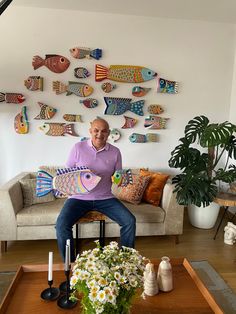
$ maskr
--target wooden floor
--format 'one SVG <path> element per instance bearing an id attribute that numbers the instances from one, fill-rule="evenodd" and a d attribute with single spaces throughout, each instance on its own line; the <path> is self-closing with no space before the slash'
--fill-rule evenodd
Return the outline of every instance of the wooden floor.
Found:
<path id="1" fill-rule="evenodd" d="M 205 230 L 192 227 L 188 221 L 187 214 L 185 214 L 184 223 L 184 233 L 180 237 L 180 243 L 176 245 L 173 237 L 169 236 L 141 237 L 136 237 L 136 249 L 144 256 L 148 258 L 160 257 L 166 255 L 170 257 L 185 257 L 191 261 L 207 260 L 223 278 L 236 293 L 236 243 L 233 246 L 224 244 L 223 239 L 223 229 L 226 224 L 226 221 L 222 223 L 222 226 L 217 236 L 216 240 L 212 240 L 216 229 Z M 9 271 L 16 270 L 19 265 L 24 264 L 40 264 L 48 262 L 48 251 L 54 251 L 54 262 L 62 262 L 58 252 L 56 240 L 38 240 L 36 241 L 16 241 L 8 243 L 8 251 L 0 256 L 0 271 Z M 81 242 L 81 249 L 84 250 L 90 248 L 94 248 L 94 239 L 83 239 Z M 106 239 L 107 244 L 111 239 Z M 112 240 L 119 240 L 112 238 Z"/>

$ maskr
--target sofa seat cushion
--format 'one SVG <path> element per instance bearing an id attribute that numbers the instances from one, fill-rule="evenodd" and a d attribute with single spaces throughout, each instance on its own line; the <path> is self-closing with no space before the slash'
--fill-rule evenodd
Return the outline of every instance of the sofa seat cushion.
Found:
<path id="1" fill-rule="evenodd" d="M 46 203 L 38 204 L 23 208 L 20 212 L 18 212 L 16 216 L 17 224 L 19 226 L 24 226 L 51 225 L 55 225 L 56 221 L 56 220 L 65 201 L 65 199 L 55 199 L 54 201 Z"/>

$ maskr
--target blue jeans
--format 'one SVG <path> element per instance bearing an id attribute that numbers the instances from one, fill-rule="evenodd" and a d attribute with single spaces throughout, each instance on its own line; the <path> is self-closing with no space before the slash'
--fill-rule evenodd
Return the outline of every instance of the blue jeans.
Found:
<path id="1" fill-rule="evenodd" d="M 58 217 L 56 224 L 56 229 L 58 245 L 61 256 L 65 261 L 65 250 L 66 240 L 70 238 L 71 248 L 71 261 L 74 262 L 75 260 L 74 244 L 73 237 L 72 228 L 75 223 L 88 212 L 94 210 L 102 213 L 120 225 L 120 245 L 134 248 L 135 237 L 136 227 L 136 219 L 134 215 L 117 199 L 113 198 L 102 200 L 88 201 L 75 199 L 71 198 L 72 199 L 67 199 Z"/>

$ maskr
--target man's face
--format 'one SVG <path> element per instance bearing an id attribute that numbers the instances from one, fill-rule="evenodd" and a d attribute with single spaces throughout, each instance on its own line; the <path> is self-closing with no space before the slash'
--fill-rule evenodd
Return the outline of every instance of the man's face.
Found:
<path id="1" fill-rule="evenodd" d="M 106 142 L 110 133 L 108 126 L 104 121 L 95 120 L 91 125 L 90 131 L 92 143 L 96 149 L 100 149 L 104 147 L 106 144 Z"/>

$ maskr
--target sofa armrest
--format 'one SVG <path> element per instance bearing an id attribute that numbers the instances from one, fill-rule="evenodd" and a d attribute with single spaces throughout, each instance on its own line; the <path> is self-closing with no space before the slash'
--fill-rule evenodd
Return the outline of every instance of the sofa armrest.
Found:
<path id="1" fill-rule="evenodd" d="M 23 172 L 18 175 L 0 187 L 0 240 L 14 240 L 17 238 L 16 231 L 17 227 L 16 222 L 16 216 L 17 212 L 23 208 L 23 198 L 22 191 L 19 180 L 29 177 L 29 172 Z"/>
<path id="2" fill-rule="evenodd" d="M 175 186 L 169 181 L 167 181 L 163 190 L 163 193 L 161 202 L 161 206 L 165 212 L 165 233 L 167 234 L 171 234 L 175 235 L 184 233 L 183 232 L 183 224 L 184 210 L 184 206 L 178 204 L 176 198 L 176 193 L 173 192 Z"/>

